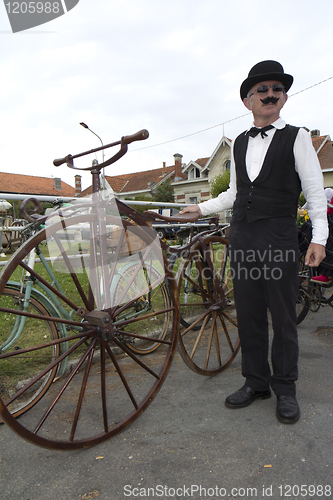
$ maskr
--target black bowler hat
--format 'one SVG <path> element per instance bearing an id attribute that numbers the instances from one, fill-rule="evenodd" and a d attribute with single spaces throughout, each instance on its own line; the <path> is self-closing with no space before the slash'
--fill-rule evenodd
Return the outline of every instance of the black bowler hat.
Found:
<path id="1" fill-rule="evenodd" d="M 257 83 L 264 81 L 271 80 L 275 80 L 280 82 L 284 85 L 286 92 L 289 90 L 293 82 L 293 76 L 284 73 L 284 70 L 281 64 L 275 61 L 269 60 L 259 62 L 259 63 L 252 67 L 248 75 L 248 77 L 242 84 L 240 88 L 240 93 L 242 101 L 246 97 L 250 89 Z"/>

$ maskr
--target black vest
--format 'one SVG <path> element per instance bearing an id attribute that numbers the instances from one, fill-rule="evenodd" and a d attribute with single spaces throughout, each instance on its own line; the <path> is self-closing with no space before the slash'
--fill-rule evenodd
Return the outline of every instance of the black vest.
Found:
<path id="1" fill-rule="evenodd" d="M 243 133 L 236 138 L 234 146 L 234 154 L 237 183 L 237 193 L 233 208 L 233 218 L 240 220 L 246 216 L 249 222 L 266 218 L 286 216 L 296 217 L 299 197 L 301 190 L 301 183 L 295 168 L 295 160 L 293 152 L 293 147 L 299 128 L 287 125 L 282 129 L 277 129 L 266 154 L 261 171 L 256 179 L 252 183 L 247 174 L 246 165 L 246 154 L 248 142 L 248 136 Z"/>

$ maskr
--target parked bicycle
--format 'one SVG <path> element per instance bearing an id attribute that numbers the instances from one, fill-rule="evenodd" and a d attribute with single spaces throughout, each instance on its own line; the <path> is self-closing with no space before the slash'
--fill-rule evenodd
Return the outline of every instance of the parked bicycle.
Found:
<path id="1" fill-rule="evenodd" d="M 44 220 L 32 214 L 43 226 L 15 252 L 0 275 L 0 342 L 8 347 L 0 353 L 1 387 L 0 409 L 3 420 L 22 437 L 40 446 L 58 449 L 77 449 L 100 443 L 126 428 L 147 408 L 163 384 L 171 363 L 178 339 L 183 358 L 193 370 L 209 375 L 223 371 L 235 357 L 239 348 L 237 324 L 233 308 L 226 305 L 224 280 L 227 275 L 227 240 L 220 235 L 217 220 L 211 220 L 212 228 L 191 238 L 181 249 L 173 249 L 161 242 L 151 224 L 153 217 L 149 212 L 144 216 L 115 198 L 103 199 L 100 190 L 100 171 L 126 154 L 129 143 L 149 137 L 146 130 L 126 137 L 112 144 L 54 161 L 55 166 L 63 164 L 75 169 L 74 159 L 119 144 L 121 149 L 106 162 L 83 169 L 92 171 L 92 193 L 91 201 L 77 199 L 71 206 L 61 207 Z M 50 263 L 51 275 L 45 270 L 45 263 L 28 261 L 36 247 Z M 172 252 L 181 254 L 175 265 L 178 269 L 175 277 L 167 258 Z M 172 218 L 172 222 L 192 222 L 193 214 Z M 83 227 L 89 238 L 85 241 L 75 237 Z M 180 330 L 180 309 L 187 325 Z M 16 407 L 22 410 L 19 420 L 15 418 Z M 10 337 L 17 334 L 20 324 L 22 329 L 13 343 Z M 146 350 L 146 357 L 138 356 L 138 351 Z M 25 294 L 32 281 L 30 298 Z M 192 288 L 190 293 L 184 291 L 189 283 Z"/>
<path id="2" fill-rule="evenodd" d="M 316 312 L 322 307 L 328 305 L 333 307 L 333 282 L 331 281 L 327 284 L 319 283 L 311 280 L 313 276 L 316 276 L 316 271 L 311 267 L 305 265 L 304 261 L 305 255 L 303 254 L 300 259 L 299 278 L 299 294 L 296 306 L 297 324 L 300 324 L 306 317 L 309 311 Z"/>
<path id="3" fill-rule="evenodd" d="M 304 222 L 298 231 L 300 256 L 299 269 L 299 293 L 296 306 L 297 322 L 299 324 L 305 319 L 309 311 L 316 312 L 323 306 L 329 305 L 333 308 L 333 290 L 329 290 L 333 288 L 333 281 L 326 278 L 327 282 L 322 281 L 324 280 L 316 281 L 321 278 L 312 279 L 321 274 L 320 269 L 327 268 L 331 261 L 332 257 L 332 220 L 333 205 L 327 201 L 327 212 L 329 232 L 329 237 L 326 246 L 326 256 L 319 268 L 310 267 L 305 265 L 305 257 L 307 250 L 312 238 L 312 226 L 310 220 Z"/>

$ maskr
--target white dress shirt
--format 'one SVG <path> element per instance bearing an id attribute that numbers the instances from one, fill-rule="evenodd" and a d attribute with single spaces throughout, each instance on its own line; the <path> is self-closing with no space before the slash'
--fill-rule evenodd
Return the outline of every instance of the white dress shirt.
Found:
<path id="1" fill-rule="evenodd" d="M 299 176 L 301 183 L 301 187 L 307 202 L 307 210 L 313 226 L 312 237 L 312 242 L 325 245 L 328 237 L 327 210 L 327 202 L 323 186 L 323 178 L 320 165 L 309 134 L 302 128 L 300 128 L 295 141 L 293 150 L 295 159 L 295 168 Z M 262 138 L 260 133 L 255 138 L 249 137 L 246 158 L 246 165 L 248 176 L 252 182 L 259 174 L 262 167 L 265 156 L 276 130 L 284 128 L 287 124 L 279 117 L 272 125 L 276 128 L 266 131 L 267 137 Z M 199 206 L 203 215 L 219 212 L 232 207 L 236 197 L 236 175 L 233 148 L 234 148 L 234 141 L 232 147 L 230 174 L 230 185 L 228 190 L 222 193 L 217 197 L 199 204 Z"/>

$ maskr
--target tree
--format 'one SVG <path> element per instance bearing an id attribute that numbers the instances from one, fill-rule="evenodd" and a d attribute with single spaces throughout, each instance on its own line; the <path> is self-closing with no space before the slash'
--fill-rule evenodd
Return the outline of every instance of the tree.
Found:
<path id="1" fill-rule="evenodd" d="M 138 194 L 133 197 L 135 198 L 125 198 L 125 200 L 136 201 L 150 201 L 148 202 L 154 201 L 151 196 L 146 195 L 142 194 Z M 134 209 L 141 213 L 142 213 L 145 211 L 150 209 L 151 208 L 148 204 L 146 205 L 131 205 Z"/>
<path id="2" fill-rule="evenodd" d="M 153 192 L 151 196 L 144 194 L 138 194 L 130 198 L 126 198 L 127 200 L 136 201 L 143 201 L 158 202 L 162 204 L 165 202 L 174 202 L 174 194 L 172 184 L 172 179 L 168 179 L 156 187 Z M 151 206 L 147 205 L 148 206 L 140 205 L 132 205 L 136 210 L 142 213 L 146 210 L 151 209 Z"/>
<path id="3" fill-rule="evenodd" d="M 158 185 L 154 190 L 153 197 L 155 202 L 174 202 L 174 191 L 172 185 L 172 179 L 170 178 L 164 182 Z"/>
<path id="4" fill-rule="evenodd" d="M 217 197 L 220 193 L 225 191 L 228 189 L 230 181 L 230 170 L 226 170 L 221 174 L 219 174 L 214 177 L 210 184 L 210 191 L 213 198 Z"/>

